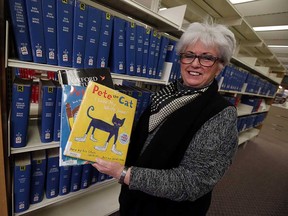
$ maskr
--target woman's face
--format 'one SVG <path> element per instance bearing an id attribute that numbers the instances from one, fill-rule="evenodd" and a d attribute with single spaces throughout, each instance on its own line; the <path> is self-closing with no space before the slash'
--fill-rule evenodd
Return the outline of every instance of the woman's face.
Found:
<path id="1" fill-rule="evenodd" d="M 213 66 L 207 67 L 204 66 L 200 64 L 199 59 L 200 58 L 195 58 L 192 62 L 188 64 L 183 64 L 181 61 L 181 74 L 184 84 L 184 85 L 196 88 L 200 88 L 208 85 L 213 80 L 215 76 L 219 74 L 223 67 L 222 68 L 222 64 L 219 63 L 218 59 Z M 194 45 L 191 45 L 187 46 L 184 52 L 190 55 L 197 55 L 197 56 L 201 55 L 216 57 L 220 57 L 218 53 L 218 51 L 216 47 L 207 47 L 202 44 L 204 43 L 199 42 Z"/>

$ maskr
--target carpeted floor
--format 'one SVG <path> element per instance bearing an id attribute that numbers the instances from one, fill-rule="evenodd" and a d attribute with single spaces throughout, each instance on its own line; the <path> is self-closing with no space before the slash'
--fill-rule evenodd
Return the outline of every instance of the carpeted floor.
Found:
<path id="1" fill-rule="evenodd" d="M 234 162 L 223 178 L 216 187 L 213 193 L 212 203 L 207 216 L 288 216 L 288 142 L 281 142 L 275 138 L 271 138 L 268 134 L 260 134 L 258 137 L 246 144 L 240 145 L 234 161 Z M 112 215 L 115 216 L 119 216 L 118 212 Z"/>
<path id="2" fill-rule="evenodd" d="M 207 216 L 288 216 L 288 141 L 284 143 L 274 139 L 264 134 L 260 134 L 258 137 L 244 145 L 239 146 L 234 162 L 223 178 L 216 187 L 213 194 L 212 203 Z"/>

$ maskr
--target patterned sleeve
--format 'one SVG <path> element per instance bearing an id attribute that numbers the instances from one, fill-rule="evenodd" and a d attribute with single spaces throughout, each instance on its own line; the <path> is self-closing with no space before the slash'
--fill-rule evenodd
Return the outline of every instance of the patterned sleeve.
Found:
<path id="1" fill-rule="evenodd" d="M 222 177 L 232 162 L 233 157 L 237 149 L 238 145 L 237 118 L 237 113 L 235 107 L 228 107 L 205 123 L 195 135 L 191 141 L 179 166 L 179 167 L 167 170 L 161 170 L 133 167 L 132 166 L 129 188 L 133 190 L 139 190 L 154 196 L 166 198 L 177 201 L 181 201 L 188 200 L 193 201 L 212 190 L 215 185 Z"/>

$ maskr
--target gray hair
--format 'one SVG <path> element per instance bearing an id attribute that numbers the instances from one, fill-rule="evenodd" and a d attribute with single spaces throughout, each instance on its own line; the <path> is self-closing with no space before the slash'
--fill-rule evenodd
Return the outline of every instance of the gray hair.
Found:
<path id="1" fill-rule="evenodd" d="M 217 46 L 223 66 L 227 65 L 232 57 L 235 51 L 236 47 L 236 40 L 234 35 L 226 26 L 219 24 L 204 22 L 204 23 L 195 22 L 191 23 L 187 29 L 182 35 L 176 46 L 177 53 L 180 53 L 184 51 L 188 45 L 194 44 L 200 41 L 202 43 L 206 46 Z"/>

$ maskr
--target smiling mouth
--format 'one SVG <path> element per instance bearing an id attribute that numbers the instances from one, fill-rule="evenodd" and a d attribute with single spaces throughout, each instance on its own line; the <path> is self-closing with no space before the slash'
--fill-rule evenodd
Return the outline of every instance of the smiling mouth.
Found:
<path id="1" fill-rule="evenodd" d="M 189 70 L 189 74 L 195 76 L 200 76 L 201 74 L 201 73 L 190 71 Z"/>

